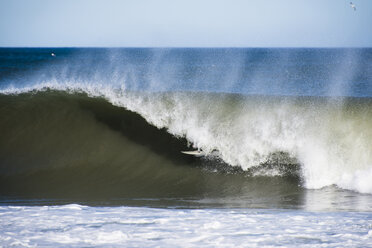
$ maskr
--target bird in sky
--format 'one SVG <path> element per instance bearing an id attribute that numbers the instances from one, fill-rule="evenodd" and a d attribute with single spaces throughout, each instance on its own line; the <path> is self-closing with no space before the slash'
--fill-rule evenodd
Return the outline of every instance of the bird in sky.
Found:
<path id="1" fill-rule="evenodd" d="M 351 1 L 350 4 L 351 8 L 355 9 L 353 10 L 356 11 L 356 7 Z"/>

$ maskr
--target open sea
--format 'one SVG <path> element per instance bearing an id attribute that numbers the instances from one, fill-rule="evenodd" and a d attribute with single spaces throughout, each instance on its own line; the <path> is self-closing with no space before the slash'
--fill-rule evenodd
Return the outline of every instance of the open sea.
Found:
<path id="1" fill-rule="evenodd" d="M 0 247 L 372 247 L 372 49 L 304 49 L 254 48 L 250 49 L 144 48 L 0 48 Z M 198 151 L 198 156 L 181 153 L 184 151 Z"/>

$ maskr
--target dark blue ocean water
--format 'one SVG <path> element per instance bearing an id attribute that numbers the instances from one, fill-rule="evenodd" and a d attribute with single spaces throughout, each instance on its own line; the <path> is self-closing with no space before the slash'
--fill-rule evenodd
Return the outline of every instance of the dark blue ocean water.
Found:
<path id="1" fill-rule="evenodd" d="M 92 82 L 117 86 L 124 83 L 127 90 L 172 91 L 196 91 L 227 92 L 247 94 L 276 95 L 344 96 L 365 97 L 372 97 L 372 49 L 260 49 L 171 49 L 117 48 L 113 49 L 79 48 L 0 48 L 0 87 L 5 88 L 10 85 L 17 87 L 36 84 L 42 82 L 58 81 L 80 83 Z"/>

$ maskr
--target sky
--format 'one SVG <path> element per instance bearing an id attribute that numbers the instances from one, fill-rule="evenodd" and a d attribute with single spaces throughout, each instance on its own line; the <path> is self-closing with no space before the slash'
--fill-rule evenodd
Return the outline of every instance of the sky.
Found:
<path id="1" fill-rule="evenodd" d="M 356 7 L 356 12 L 351 8 L 348 0 L 189 0 L 28 0 L 0 0 L 0 47 L 372 47 L 372 0 L 352 0 Z"/>

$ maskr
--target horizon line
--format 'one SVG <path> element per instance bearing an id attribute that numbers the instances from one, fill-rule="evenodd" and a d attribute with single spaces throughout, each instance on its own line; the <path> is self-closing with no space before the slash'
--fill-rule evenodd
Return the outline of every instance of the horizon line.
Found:
<path id="1" fill-rule="evenodd" d="M 0 46 L 0 49 L 9 48 L 51 48 L 55 49 L 64 48 L 87 48 L 106 49 L 110 48 L 127 49 L 185 49 L 260 49 L 264 48 L 269 49 L 359 49 L 372 48 L 372 46 Z"/>

